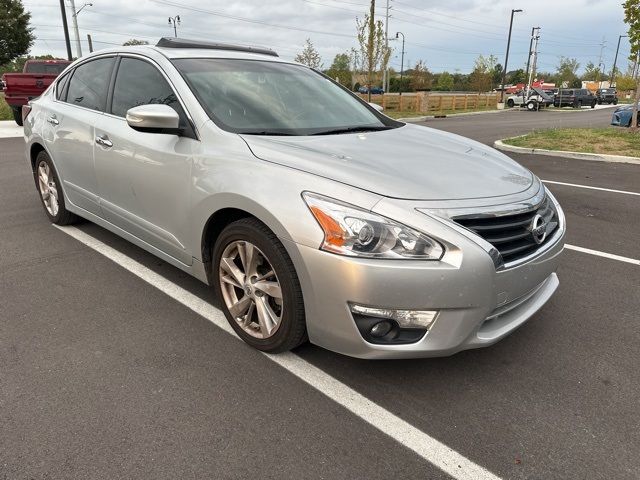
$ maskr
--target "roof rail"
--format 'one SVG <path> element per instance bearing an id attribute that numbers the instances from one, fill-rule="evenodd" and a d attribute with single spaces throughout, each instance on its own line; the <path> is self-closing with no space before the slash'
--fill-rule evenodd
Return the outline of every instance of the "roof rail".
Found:
<path id="1" fill-rule="evenodd" d="M 278 54 L 273 50 L 267 48 L 236 45 L 196 40 L 192 40 L 170 37 L 162 37 L 156 45 L 157 47 L 168 48 L 184 48 L 207 49 L 211 49 L 233 51 L 239 51 L 266 55 L 278 57 Z"/>

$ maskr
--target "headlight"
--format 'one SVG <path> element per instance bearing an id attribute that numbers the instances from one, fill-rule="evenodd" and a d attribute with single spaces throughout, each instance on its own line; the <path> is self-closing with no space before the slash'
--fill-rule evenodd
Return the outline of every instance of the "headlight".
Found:
<path id="1" fill-rule="evenodd" d="M 304 191 L 303 198 L 324 232 L 324 240 L 321 248 L 326 251 L 349 256 L 372 258 L 407 259 L 439 260 L 444 252 L 444 247 L 440 243 L 424 234 L 406 226 L 381 216 L 332 199 Z"/>

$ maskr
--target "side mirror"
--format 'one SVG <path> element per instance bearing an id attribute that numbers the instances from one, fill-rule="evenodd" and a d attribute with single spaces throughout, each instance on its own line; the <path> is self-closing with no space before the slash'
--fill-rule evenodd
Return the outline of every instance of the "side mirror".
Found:
<path id="1" fill-rule="evenodd" d="M 126 114 L 126 120 L 129 126 L 135 130 L 142 132 L 180 134 L 179 121 L 179 115 L 175 110 L 167 105 L 161 104 L 150 104 L 143 105 L 129 109 Z"/>
<path id="2" fill-rule="evenodd" d="M 381 105 L 371 102 L 369 102 L 369 105 L 379 112 L 383 112 L 384 111 L 384 107 L 381 106 Z"/>

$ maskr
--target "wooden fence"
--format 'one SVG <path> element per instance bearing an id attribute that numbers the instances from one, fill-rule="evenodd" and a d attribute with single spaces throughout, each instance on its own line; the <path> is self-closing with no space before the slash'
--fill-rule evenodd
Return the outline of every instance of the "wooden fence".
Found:
<path id="1" fill-rule="evenodd" d="M 495 109 L 499 100 L 499 93 L 488 93 L 484 94 L 470 93 L 452 93 L 418 92 L 416 93 L 404 93 L 401 95 L 392 93 L 380 95 L 371 95 L 371 102 L 383 106 L 385 111 L 396 112 L 413 112 L 427 115 L 448 112 L 489 109 Z M 365 100 L 367 100 L 367 94 L 358 94 Z"/>

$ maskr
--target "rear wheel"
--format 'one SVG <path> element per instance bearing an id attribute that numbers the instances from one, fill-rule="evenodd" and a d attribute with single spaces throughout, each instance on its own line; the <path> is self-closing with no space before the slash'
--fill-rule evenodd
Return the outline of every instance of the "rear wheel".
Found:
<path id="1" fill-rule="evenodd" d="M 530 101 L 526 106 L 528 111 L 534 111 L 538 109 L 538 105 L 536 101 Z"/>
<path id="2" fill-rule="evenodd" d="M 593 109 L 594 109 L 596 105 L 596 102 L 594 101 L 592 101 L 590 106 L 592 110 Z"/>
<path id="3" fill-rule="evenodd" d="M 263 224 L 256 219 L 250 218 L 239 220 L 228 225 L 219 236 L 213 248 L 213 272 L 214 288 L 222 300 L 223 310 L 228 321 L 240 338 L 255 348 L 266 352 L 275 353 L 291 350 L 306 341 L 306 326 L 302 292 L 294 266 L 282 244 L 274 234 Z"/>
<path id="4" fill-rule="evenodd" d="M 509 108 L 513 108 L 515 104 L 513 99 L 508 99 L 507 101 L 507 105 Z"/>
<path id="5" fill-rule="evenodd" d="M 19 126 L 23 126 L 23 122 L 21 108 L 12 107 L 12 112 L 14 120 Z"/>
<path id="6" fill-rule="evenodd" d="M 36 158 L 36 167 L 34 173 L 36 183 L 46 215 L 47 215 L 52 223 L 59 225 L 68 225 L 77 222 L 79 218 L 74 214 L 68 211 L 65 206 L 64 197 L 58 175 L 49 156 L 45 151 L 41 151 Z"/>

